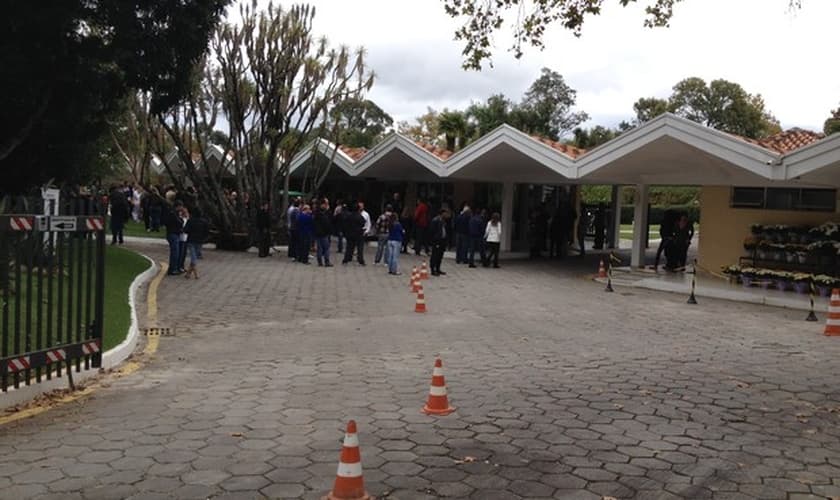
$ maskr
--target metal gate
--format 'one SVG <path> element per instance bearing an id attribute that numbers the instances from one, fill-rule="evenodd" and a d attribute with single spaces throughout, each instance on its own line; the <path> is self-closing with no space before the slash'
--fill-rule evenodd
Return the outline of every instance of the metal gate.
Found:
<path id="1" fill-rule="evenodd" d="M 101 367 L 104 298 L 105 220 L 91 204 L 79 204 L 72 215 L 1 215 L 0 220 L 0 291 L 2 298 L 0 317 L 0 388 L 4 393 L 11 386 L 27 385 L 58 377 L 75 367 L 75 371 Z"/>

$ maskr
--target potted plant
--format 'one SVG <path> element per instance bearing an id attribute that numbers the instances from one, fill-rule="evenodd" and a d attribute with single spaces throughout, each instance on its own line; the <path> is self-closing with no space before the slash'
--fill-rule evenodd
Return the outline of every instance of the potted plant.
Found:
<path id="1" fill-rule="evenodd" d="M 834 277 L 823 274 L 820 274 L 813 277 L 813 282 L 817 290 L 820 297 L 828 297 L 830 294 L 832 289 L 837 286 L 838 280 Z"/>
<path id="2" fill-rule="evenodd" d="M 784 246 L 785 253 L 784 251 L 785 260 L 789 263 L 794 263 L 798 261 L 796 252 L 799 250 L 799 246 L 794 244 L 788 244 Z"/>
<path id="3" fill-rule="evenodd" d="M 748 287 L 752 285 L 752 283 L 755 278 L 757 270 L 751 267 L 745 267 L 741 269 L 740 275 L 741 281 L 744 287 Z"/>
<path id="4" fill-rule="evenodd" d="M 806 247 L 809 253 L 816 256 L 830 256 L 836 253 L 835 247 L 833 242 L 828 240 L 818 240 L 811 243 Z"/>
<path id="5" fill-rule="evenodd" d="M 791 283 L 792 279 L 792 273 L 784 271 L 778 271 L 774 273 L 774 284 L 779 291 L 786 291 L 789 287 Z"/>
<path id="6" fill-rule="evenodd" d="M 796 256 L 798 264 L 806 264 L 808 260 L 808 252 L 801 247 L 796 252 Z"/>
<path id="7" fill-rule="evenodd" d="M 759 237 L 755 235 L 750 235 L 745 238 L 743 243 L 743 247 L 747 252 L 752 253 L 757 247 L 760 241 Z"/>
<path id="8" fill-rule="evenodd" d="M 775 275 L 775 271 L 768 269 L 757 269 L 755 276 L 755 281 L 763 290 L 767 290 L 773 281 Z"/>
<path id="9" fill-rule="evenodd" d="M 792 277 L 792 281 L 793 285 L 795 291 L 800 294 L 804 294 L 808 293 L 810 289 L 812 276 L 806 273 L 793 273 Z"/>
<path id="10" fill-rule="evenodd" d="M 757 250 L 757 258 L 763 260 L 768 260 L 770 257 L 770 253 L 772 249 L 772 243 L 768 242 L 766 239 L 758 243 Z"/>
<path id="11" fill-rule="evenodd" d="M 741 266 L 737 265 L 731 265 L 727 266 L 722 266 L 721 270 L 723 274 L 727 276 L 729 283 L 735 283 L 741 275 Z"/>

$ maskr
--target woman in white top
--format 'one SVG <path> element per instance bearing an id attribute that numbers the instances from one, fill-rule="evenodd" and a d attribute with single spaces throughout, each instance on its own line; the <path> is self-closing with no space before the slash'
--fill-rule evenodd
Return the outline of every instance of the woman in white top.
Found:
<path id="1" fill-rule="evenodd" d="M 494 212 L 491 217 L 491 220 L 488 222 L 485 230 L 484 239 L 487 243 L 489 252 L 485 264 L 485 268 L 492 258 L 494 268 L 499 268 L 498 262 L 500 245 L 502 234 L 502 226 L 500 220 L 500 215 L 498 212 Z"/>

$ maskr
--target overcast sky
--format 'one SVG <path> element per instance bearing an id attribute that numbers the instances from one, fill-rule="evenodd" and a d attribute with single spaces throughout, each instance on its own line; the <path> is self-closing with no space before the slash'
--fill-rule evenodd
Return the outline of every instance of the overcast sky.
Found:
<path id="1" fill-rule="evenodd" d="M 687 0 L 677 5 L 671 27 L 651 30 L 643 27 L 643 5 L 620 8 L 618 0 L 610 0 L 600 16 L 587 18 L 582 38 L 576 38 L 555 25 L 550 29 L 543 52 L 529 47 L 519 61 L 508 52 L 512 40 L 507 31 L 497 35 L 493 67 L 479 72 L 461 70 L 462 44 L 452 39 L 459 24 L 444 13 L 442 0 L 309 0 L 316 8 L 315 30 L 335 44 L 366 47 L 369 66 L 379 75 L 369 97 L 398 121 L 409 120 L 425 112 L 426 108 L 460 108 L 499 92 L 518 100 L 544 66 L 559 72 L 578 93 L 578 108 L 592 116 L 588 126 L 599 125 L 611 126 L 633 117 L 632 104 L 641 96 L 667 97 L 673 84 L 686 77 L 697 76 L 709 80 L 722 78 L 739 83 L 749 92 L 763 94 L 768 107 L 785 128 L 798 127 L 820 130 L 830 110 L 840 106 L 840 64 L 836 63 L 837 21 L 840 17 L 840 3 L 836 0 L 805 0 L 803 10 L 790 13 L 787 0 Z"/>

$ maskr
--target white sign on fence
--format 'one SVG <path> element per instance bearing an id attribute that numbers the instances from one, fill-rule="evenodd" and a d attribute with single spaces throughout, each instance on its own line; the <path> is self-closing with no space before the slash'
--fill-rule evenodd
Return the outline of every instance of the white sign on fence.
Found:
<path id="1" fill-rule="evenodd" d="M 49 218 L 49 231 L 76 231 L 77 227 L 77 221 L 76 217 L 72 216 L 53 216 Z"/>

